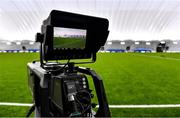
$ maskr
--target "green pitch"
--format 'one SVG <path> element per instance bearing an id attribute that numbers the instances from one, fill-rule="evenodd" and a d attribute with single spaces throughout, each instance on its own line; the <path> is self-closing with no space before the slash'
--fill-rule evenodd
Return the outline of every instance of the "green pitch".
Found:
<path id="1" fill-rule="evenodd" d="M 82 38 L 68 38 L 58 37 L 54 37 L 53 42 L 54 49 L 55 48 L 82 48 L 80 49 L 85 48 L 86 39 Z"/>
<path id="2" fill-rule="evenodd" d="M 93 64 L 81 65 L 82 66 L 93 68 L 103 79 L 108 99 L 109 104 L 113 105 L 144 104 L 180 104 L 180 53 L 163 53 L 165 54 L 155 53 L 142 54 L 136 53 L 99 53 L 97 58 L 97 62 Z M 26 63 L 30 62 L 39 58 L 38 53 L 15 53 L 17 54 L 9 53 L 0 53 L 0 102 L 7 102 L 28 103 L 32 103 L 31 94 L 27 85 L 27 76 Z M 112 116 L 180 116 L 180 108 L 152 108 L 150 109 L 111 109 Z M 0 116 L 25 116 L 28 109 L 28 107 L 1 106 L 0 106 Z"/>

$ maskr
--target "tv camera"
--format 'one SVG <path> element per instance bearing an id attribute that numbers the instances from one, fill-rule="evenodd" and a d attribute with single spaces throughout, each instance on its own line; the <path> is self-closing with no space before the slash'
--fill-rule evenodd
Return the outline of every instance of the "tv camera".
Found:
<path id="1" fill-rule="evenodd" d="M 35 110 L 35 116 L 38 117 L 110 117 L 110 112 L 102 80 L 96 73 L 95 71 L 89 68 L 84 68 L 74 65 L 77 64 L 92 63 L 96 61 L 96 54 L 100 47 L 104 45 L 107 39 L 109 33 L 108 28 L 109 23 L 107 19 L 89 16 L 66 12 L 62 11 L 52 10 L 48 18 L 43 21 L 43 25 L 41 27 L 41 33 L 36 33 L 36 42 L 40 42 L 40 62 L 33 61 L 33 62 L 27 64 L 28 70 L 28 82 L 33 96 L 34 104 L 28 112 L 27 117 Z M 98 107 L 97 111 L 93 110 L 97 105 L 90 100 L 93 98 L 92 90 L 89 87 L 87 75 L 92 77 L 96 92 L 97 96 L 98 103 Z M 75 60 L 76 59 L 88 59 L 88 62 L 74 62 L 69 60 Z M 59 62 L 58 60 L 66 60 L 66 63 Z"/>

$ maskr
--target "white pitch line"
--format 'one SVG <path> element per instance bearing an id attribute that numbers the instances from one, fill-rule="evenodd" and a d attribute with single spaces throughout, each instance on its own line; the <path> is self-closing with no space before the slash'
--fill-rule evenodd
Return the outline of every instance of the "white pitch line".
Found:
<path id="1" fill-rule="evenodd" d="M 180 107 L 180 104 L 169 104 L 161 105 L 157 105 L 153 104 L 155 105 L 109 105 L 110 108 L 175 108 Z"/>
<path id="2" fill-rule="evenodd" d="M 110 108 L 175 108 L 180 107 L 180 104 L 167 104 L 161 105 L 163 104 L 158 105 L 155 104 L 151 105 L 109 105 Z M 0 106 L 31 106 L 34 104 L 26 103 L 14 103 L 4 102 L 0 102 Z M 97 107 L 99 107 L 98 105 Z"/>
<path id="3" fill-rule="evenodd" d="M 14 103 L 4 102 L 0 102 L 0 106 L 32 106 L 34 104 L 26 103 Z"/>

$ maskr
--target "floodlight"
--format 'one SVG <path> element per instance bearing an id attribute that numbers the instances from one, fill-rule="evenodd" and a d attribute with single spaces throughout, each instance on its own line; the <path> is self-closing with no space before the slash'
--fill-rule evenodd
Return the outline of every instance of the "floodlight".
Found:
<path id="1" fill-rule="evenodd" d="M 139 42 L 135 42 L 136 45 L 139 45 Z"/>
<path id="2" fill-rule="evenodd" d="M 35 43 L 33 42 L 29 42 L 30 45 L 33 45 Z"/>
<path id="3" fill-rule="evenodd" d="M 6 42 L 7 45 L 11 45 L 13 43 L 9 42 Z"/>
<path id="4" fill-rule="evenodd" d="M 162 44 L 163 44 L 167 43 L 164 41 L 159 42 Z"/>
<path id="5" fill-rule="evenodd" d="M 21 42 L 16 42 L 16 45 L 21 45 Z"/>
<path id="6" fill-rule="evenodd" d="M 146 42 L 146 45 L 151 45 L 151 43 L 150 42 Z"/>
<path id="7" fill-rule="evenodd" d="M 112 45 L 112 42 L 107 42 L 107 45 Z"/>
<path id="8" fill-rule="evenodd" d="M 120 42 L 121 45 L 125 45 L 125 42 Z"/>
<path id="9" fill-rule="evenodd" d="M 177 45 L 179 43 L 177 41 L 173 41 L 173 44 Z"/>

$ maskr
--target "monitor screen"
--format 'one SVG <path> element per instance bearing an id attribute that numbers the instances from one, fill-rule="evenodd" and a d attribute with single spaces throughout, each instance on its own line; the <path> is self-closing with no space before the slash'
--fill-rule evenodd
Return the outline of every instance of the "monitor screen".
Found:
<path id="1" fill-rule="evenodd" d="M 69 48 L 70 49 L 83 49 L 85 48 L 86 40 L 86 30 L 80 29 L 68 28 L 54 27 L 53 45 L 54 48 L 58 48 L 65 49 Z"/>

